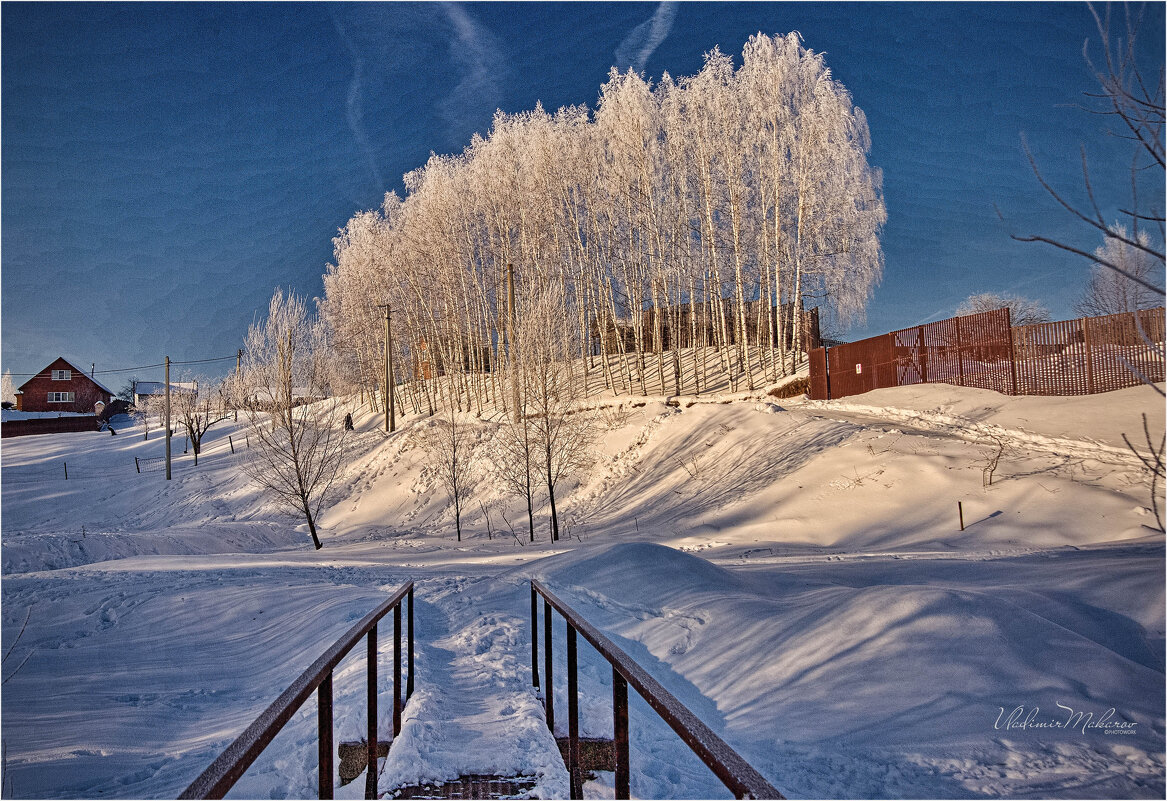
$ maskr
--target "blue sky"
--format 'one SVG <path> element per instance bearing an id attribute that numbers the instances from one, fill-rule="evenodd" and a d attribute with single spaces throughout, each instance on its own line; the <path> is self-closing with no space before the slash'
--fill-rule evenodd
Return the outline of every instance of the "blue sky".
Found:
<path id="1" fill-rule="evenodd" d="M 1105 133 L 1105 120 L 1075 107 L 1094 86 L 1081 54 L 1083 41 L 1098 38 L 1085 4 L 842 3 L 150 4 L 3 4 L 2 9 L 2 211 L 0 293 L 3 368 L 18 374 L 35 372 L 59 354 L 101 369 L 231 355 L 277 285 L 316 297 L 335 233 L 356 210 L 374 207 L 432 152 L 455 152 L 488 127 L 493 111 L 594 102 L 609 66 L 634 66 L 653 78 L 694 73 L 712 46 L 737 55 L 750 33 L 800 31 L 808 47 L 827 53 L 827 62 L 868 116 L 873 142 L 870 161 L 883 169 L 888 221 L 884 235 L 885 277 L 868 309 L 868 323 L 845 333 L 848 339 L 946 316 L 973 291 L 1011 291 L 1045 301 L 1056 318 L 1069 317 L 1089 269 L 1083 260 L 1041 245 L 1013 242 L 1009 232 L 1052 234 L 1092 250 L 1100 242 L 1047 198 L 1030 171 L 1020 142 L 1023 132 L 1048 179 L 1081 198 L 1080 146 L 1085 146 L 1105 211 L 1111 217 L 1127 195 L 1130 149 Z M 1141 41 L 1153 71 L 1163 64 L 1164 4 L 1147 6 Z M 130 373 L 105 376 L 118 387 Z"/>

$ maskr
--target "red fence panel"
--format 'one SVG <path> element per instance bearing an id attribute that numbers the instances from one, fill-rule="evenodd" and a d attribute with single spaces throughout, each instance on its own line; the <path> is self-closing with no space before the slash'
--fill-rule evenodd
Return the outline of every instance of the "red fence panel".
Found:
<path id="1" fill-rule="evenodd" d="M 1133 313 L 1012 327 L 1007 308 L 934 322 L 830 348 L 822 356 L 812 353 L 811 368 L 812 397 L 818 399 L 846 397 L 879 388 L 924 383 L 947 383 L 993 390 L 1005 394 L 1044 395 L 1074 395 L 1106 392 L 1147 382 L 1165 381 L 1164 343 L 1167 324 L 1163 307 Z"/>
<path id="2" fill-rule="evenodd" d="M 1007 308 L 934 322 L 894 332 L 896 366 L 896 386 L 920 383 L 948 383 L 994 390 L 1008 394 L 1014 389 L 1010 359 L 1010 320 Z"/>
<path id="3" fill-rule="evenodd" d="M 826 348 L 819 347 L 811 350 L 809 357 L 810 379 L 810 398 L 814 400 L 825 400 L 830 398 L 827 370 Z"/>
<path id="4" fill-rule="evenodd" d="M 1164 308 L 1106 316 L 1023 326 L 1013 329 L 1013 343 L 1018 381 L 1018 394 L 1039 395 L 1074 395 L 1102 393 L 1136 385 L 1145 381 L 1159 382 L 1164 380 Z"/>
<path id="5" fill-rule="evenodd" d="M 827 349 L 827 360 L 830 396 L 836 398 L 864 393 L 879 388 L 896 385 L 892 341 L 890 335 L 886 334 Z"/>

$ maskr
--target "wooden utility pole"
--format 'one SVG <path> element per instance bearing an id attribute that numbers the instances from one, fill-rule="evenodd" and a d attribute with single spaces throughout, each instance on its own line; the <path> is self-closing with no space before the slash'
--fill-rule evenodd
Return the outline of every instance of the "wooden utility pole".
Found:
<path id="1" fill-rule="evenodd" d="M 390 306 L 386 304 L 380 307 L 385 308 L 385 384 L 386 388 L 385 419 L 385 430 L 390 433 L 395 431 L 395 407 L 393 379 L 394 375 L 392 359 L 391 316 Z"/>
<path id="2" fill-rule="evenodd" d="M 168 481 L 172 479 L 171 464 L 171 413 L 170 390 L 170 360 L 167 355 L 165 358 L 165 385 L 164 389 L 165 407 L 165 476 Z"/>
<path id="3" fill-rule="evenodd" d="M 241 375 L 241 363 L 242 349 L 238 349 L 237 352 L 236 379 L 236 395 L 241 388 L 241 383 L 240 379 Z M 240 401 L 240 397 L 234 397 L 234 421 L 238 422 L 238 406 Z"/>
<path id="4" fill-rule="evenodd" d="M 508 297 L 508 327 L 510 370 L 511 374 L 513 409 L 513 420 L 517 423 L 521 418 L 522 411 L 520 401 L 520 395 L 518 379 L 518 365 L 516 357 L 515 339 L 516 317 L 513 266 L 508 262 L 507 267 Z"/>

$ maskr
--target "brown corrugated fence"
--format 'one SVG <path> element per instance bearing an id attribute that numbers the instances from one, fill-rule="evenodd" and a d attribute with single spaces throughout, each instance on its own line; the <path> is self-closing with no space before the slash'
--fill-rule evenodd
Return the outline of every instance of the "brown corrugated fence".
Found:
<path id="1" fill-rule="evenodd" d="M 1106 392 L 1146 382 L 1164 381 L 1164 307 L 1136 312 L 1015 327 L 1011 327 L 1008 309 L 946 319 L 810 353 L 812 399 L 840 398 L 880 388 L 925 383 L 946 383 L 994 390 L 1008 395 L 1070 395 Z"/>

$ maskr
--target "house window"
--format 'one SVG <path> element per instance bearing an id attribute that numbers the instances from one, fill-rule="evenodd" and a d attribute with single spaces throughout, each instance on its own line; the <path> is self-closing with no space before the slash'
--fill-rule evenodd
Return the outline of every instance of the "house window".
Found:
<path id="1" fill-rule="evenodd" d="M 49 403 L 72 403 L 75 399 L 75 392 L 49 392 L 47 399 Z"/>
<path id="2" fill-rule="evenodd" d="M 52 370 L 51 379 L 55 381 L 59 380 L 66 381 L 71 380 L 71 370 L 64 369 L 62 370 Z"/>

